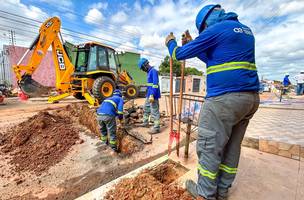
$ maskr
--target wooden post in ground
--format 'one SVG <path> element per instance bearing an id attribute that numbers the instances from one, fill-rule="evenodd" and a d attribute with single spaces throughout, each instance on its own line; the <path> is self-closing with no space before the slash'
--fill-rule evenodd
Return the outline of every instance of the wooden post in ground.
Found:
<path id="1" fill-rule="evenodd" d="M 179 102 L 178 107 L 179 105 L 178 110 L 178 126 L 177 135 L 178 133 L 177 137 L 178 139 L 176 144 L 176 148 L 177 156 L 179 156 L 179 148 L 180 144 L 178 143 L 180 143 L 179 138 L 180 140 L 181 123 L 182 111 L 183 95 L 184 76 L 185 62 L 185 60 L 183 60 L 181 64 L 181 70 L 180 85 Z"/>
<path id="2" fill-rule="evenodd" d="M 185 147 L 185 153 L 184 151 L 185 155 L 185 158 L 188 158 L 189 154 L 189 150 L 190 138 L 191 129 L 191 125 L 188 121 L 187 126 L 186 134 Z"/>

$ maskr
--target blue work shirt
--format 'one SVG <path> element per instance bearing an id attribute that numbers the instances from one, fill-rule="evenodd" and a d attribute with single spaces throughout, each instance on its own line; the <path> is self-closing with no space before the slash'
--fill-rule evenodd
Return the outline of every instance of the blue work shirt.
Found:
<path id="1" fill-rule="evenodd" d="M 147 77 L 147 86 L 148 84 L 146 96 L 148 98 L 152 94 L 155 100 L 159 99 L 161 96 L 159 85 L 159 81 L 158 72 L 154 67 L 152 67 L 148 70 Z"/>
<path id="2" fill-rule="evenodd" d="M 114 96 L 105 99 L 97 110 L 97 114 L 100 115 L 108 115 L 116 117 L 116 116 L 124 114 L 123 113 L 123 108 L 124 102 L 122 98 L 118 95 L 112 95 Z"/>
<path id="3" fill-rule="evenodd" d="M 197 57 L 201 60 L 206 63 L 207 69 L 207 98 L 224 94 L 230 92 L 255 91 L 259 91 L 259 81 L 255 64 L 255 40 L 250 28 L 244 25 L 237 20 L 224 20 L 206 28 L 197 38 L 181 47 L 178 47 L 175 40 L 171 40 L 168 45 L 169 53 L 174 59 L 181 60 Z"/>
<path id="4" fill-rule="evenodd" d="M 283 82 L 283 86 L 286 87 L 290 85 L 291 83 L 289 79 L 289 76 L 285 76 Z"/>

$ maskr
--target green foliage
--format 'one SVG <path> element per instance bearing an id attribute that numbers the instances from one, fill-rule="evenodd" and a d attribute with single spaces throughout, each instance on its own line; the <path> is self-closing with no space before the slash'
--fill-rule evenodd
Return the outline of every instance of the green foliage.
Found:
<path id="1" fill-rule="evenodd" d="M 169 75 L 170 73 L 170 66 L 169 61 L 170 57 L 168 56 L 167 55 L 164 59 L 164 61 L 160 64 L 159 69 L 159 74 L 162 75 Z M 190 75 L 196 75 L 201 76 L 202 74 L 202 72 L 195 68 L 190 67 L 186 67 L 185 70 L 184 74 L 185 76 Z M 175 60 L 173 60 L 173 72 L 175 76 L 180 76 L 181 74 L 181 63 L 179 61 Z"/>
<path id="2" fill-rule="evenodd" d="M 169 75 L 170 73 L 170 65 L 169 61 L 170 57 L 168 56 L 167 55 L 164 59 L 164 61 L 160 64 L 159 69 L 159 74 L 162 75 Z M 180 76 L 181 72 L 181 63 L 179 61 L 173 60 L 173 72 L 176 76 Z"/>
<path id="3" fill-rule="evenodd" d="M 188 67 L 186 68 L 185 69 L 185 76 L 190 75 L 195 75 L 202 76 L 203 73 L 197 69 L 196 68 Z"/>

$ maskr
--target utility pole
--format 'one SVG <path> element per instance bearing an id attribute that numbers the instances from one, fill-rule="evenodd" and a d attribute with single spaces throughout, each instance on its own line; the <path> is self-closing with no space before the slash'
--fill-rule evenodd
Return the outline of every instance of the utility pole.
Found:
<path id="1" fill-rule="evenodd" d="M 9 30 L 9 41 L 10 45 L 15 46 L 16 44 L 16 40 L 15 31 L 13 30 Z"/>
<path id="2" fill-rule="evenodd" d="M 1 79 L 5 80 L 6 74 L 5 73 L 5 69 L 4 56 L 4 52 L 2 49 L 1 54 L 1 63 L 2 67 L 1 68 L 3 69 L 1 69 L 3 73 L 1 74 L 3 74 L 1 78 Z"/>

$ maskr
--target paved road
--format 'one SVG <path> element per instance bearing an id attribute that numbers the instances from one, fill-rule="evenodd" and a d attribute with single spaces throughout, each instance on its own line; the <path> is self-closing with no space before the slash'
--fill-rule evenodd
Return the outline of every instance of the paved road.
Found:
<path id="1" fill-rule="evenodd" d="M 304 110 L 281 109 L 283 108 L 278 109 L 270 108 L 260 108 L 254 116 L 249 125 L 246 134 L 247 137 L 251 137 L 265 139 L 273 140 L 295 144 L 299 144 L 304 146 Z"/>

